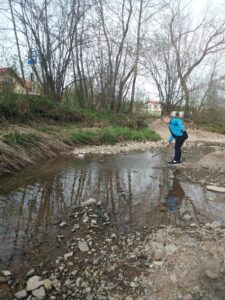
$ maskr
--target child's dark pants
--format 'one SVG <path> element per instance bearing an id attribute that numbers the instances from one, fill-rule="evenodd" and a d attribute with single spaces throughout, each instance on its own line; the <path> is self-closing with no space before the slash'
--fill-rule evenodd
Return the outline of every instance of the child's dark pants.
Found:
<path id="1" fill-rule="evenodd" d="M 175 153 L 174 160 L 179 162 L 181 158 L 181 148 L 184 142 L 188 137 L 187 133 L 185 132 L 186 133 L 182 136 L 176 137 L 175 140 Z"/>

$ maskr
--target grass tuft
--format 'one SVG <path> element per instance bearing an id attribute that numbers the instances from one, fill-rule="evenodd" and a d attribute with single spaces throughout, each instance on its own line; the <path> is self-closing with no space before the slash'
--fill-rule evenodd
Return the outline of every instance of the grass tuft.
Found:
<path id="1" fill-rule="evenodd" d="M 16 132 L 14 133 L 10 133 L 6 134 L 3 138 L 3 142 L 11 146 L 19 145 L 17 146 L 32 145 L 37 145 L 41 138 L 33 134 L 29 133 L 22 133 Z"/>

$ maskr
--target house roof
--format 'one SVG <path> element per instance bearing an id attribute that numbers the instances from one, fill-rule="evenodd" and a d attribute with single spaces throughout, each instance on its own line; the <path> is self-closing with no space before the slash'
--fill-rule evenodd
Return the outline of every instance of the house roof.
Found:
<path id="1" fill-rule="evenodd" d="M 0 67 L 0 74 L 2 74 L 6 73 L 12 69 L 10 68 L 4 67 Z"/>
<path id="2" fill-rule="evenodd" d="M 11 67 L 0 67 L 0 75 L 2 74 L 9 73 L 15 77 L 21 84 L 24 88 L 29 89 L 31 89 L 31 81 L 27 80 L 23 80 Z"/>

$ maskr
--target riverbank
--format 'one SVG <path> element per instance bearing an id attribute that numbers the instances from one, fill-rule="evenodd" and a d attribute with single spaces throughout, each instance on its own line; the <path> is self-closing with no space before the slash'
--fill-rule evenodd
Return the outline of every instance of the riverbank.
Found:
<path id="1" fill-rule="evenodd" d="M 0 93 L 0 122 L 1 126 L 0 131 L 0 175 L 15 173 L 29 165 L 38 163 L 47 159 L 71 153 L 74 148 L 77 149 L 84 145 L 92 146 L 107 145 L 111 145 L 115 143 L 156 141 L 160 140 L 160 136 L 145 125 L 146 114 L 135 114 L 131 115 L 123 113 L 108 113 L 79 109 L 67 103 L 57 101 L 47 97 L 35 95 L 23 95 L 11 93 Z M 135 145 L 135 149 L 141 149 L 142 145 L 139 148 Z M 123 151 L 129 151 L 127 148 Z"/>
<path id="2" fill-rule="evenodd" d="M 147 149 L 155 144 L 151 141 L 155 142 L 160 140 L 160 136 L 152 130 L 147 128 L 136 130 L 131 128 L 125 127 L 88 128 L 82 129 L 71 123 L 64 125 L 55 124 L 54 126 L 39 124 L 35 126 L 5 124 L 1 126 L 0 135 L 0 175 L 6 174 L 15 173 L 31 164 L 35 164 L 46 159 L 69 154 L 73 152 L 78 153 L 114 153 L 129 152 L 127 151 Z M 110 146 L 118 142 L 118 145 Z M 140 144 L 135 142 L 139 140 Z M 89 145 L 86 147 L 83 145 Z"/>

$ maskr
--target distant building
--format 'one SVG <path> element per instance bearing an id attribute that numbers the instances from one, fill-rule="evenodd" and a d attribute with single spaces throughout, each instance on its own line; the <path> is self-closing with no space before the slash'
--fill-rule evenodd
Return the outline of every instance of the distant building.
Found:
<path id="1" fill-rule="evenodd" d="M 172 116 L 170 117 L 175 117 L 178 112 L 180 118 L 183 118 L 184 116 L 184 111 L 172 111 L 170 115 Z"/>
<path id="2" fill-rule="evenodd" d="M 162 110 L 160 102 L 157 100 L 150 100 L 146 102 L 146 109 L 150 112 L 161 113 Z"/>
<path id="3" fill-rule="evenodd" d="M 36 88 L 32 82 L 28 80 L 23 80 L 12 68 L 8 67 L 5 68 L 1 67 L 0 68 L 0 91 L 12 91 L 19 94 L 27 94 L 25 93 L 33 94 L 37 94 Z"/>

